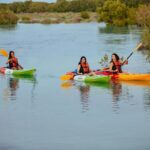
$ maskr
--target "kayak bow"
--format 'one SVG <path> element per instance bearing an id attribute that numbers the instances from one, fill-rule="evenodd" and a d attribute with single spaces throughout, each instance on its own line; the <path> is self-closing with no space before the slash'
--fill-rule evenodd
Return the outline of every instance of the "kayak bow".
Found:
<path id="1" fill-rule="evenodd" d="M 9 75 L 20 76 L 33 76 L 36 70 L 35 68 L 31 69 L 15 70 L 14 70 L 2 67 L 1 69 L 0 67 L 0 73 Z"/>

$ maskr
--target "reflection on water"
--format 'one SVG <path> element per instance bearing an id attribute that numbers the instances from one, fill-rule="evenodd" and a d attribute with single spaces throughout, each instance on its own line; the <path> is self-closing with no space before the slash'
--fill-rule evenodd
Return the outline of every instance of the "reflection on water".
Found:
<path id="1" fill-rule="evenodd" d="M 78 85 L 77 83 L 76 85 L 74 84 L 79 91 L 80 93 L 80 99 L 82 106 L 82 112 L 85 112 L 89 110 L 89 98 L 90 94 L 89 96 L 90 92 L 90 85 L 82 84 Z"/>
<path id="2" fill-rule="evenodd" d="M 150 86 L 149 89 L 145 89 L 144 99 L 145 109 L 147 111 L 150 113 Z"/>
<path id="3" fill-rule="evenodd" d="M 9 78 L 8 81 L 8 88 L 9 92 L 7 93 L 10 93 L 8 97 L 12 100 L 16 100 L 16 94 L 17 90 L 19 87 L 19 79 L 17 78 Z"/>
<path id="4" fill-rule="evenodd" d="M 85 112 L 89 110 L 89 104 L 90 94 L 90 90 L 93 88 L 91 87 L 96 87 L 104 89 L 109 89 L 111 87 L 109 83 L 85 83 L 79 82 L 81 83 L 75 82 L 73 83 L 75 83 L 74 86 L 79 90 L 80 94 L 80 99 L 82 106 L 82 112 Z"/>
<path id="5" fill-rule="evenodd" d="M 75 87 L 80 93 L 80 99 L 82 106 L 82 112 L 84 112 L 88 111 L 89 107 L 89 99 L 90 89 L 90 85 L 87 84 L 82 82 L 70 81 L 66 81 L 68 82 L 64 82 L 61 84 L 61 88 L 64 89 L 70 89 L 71 87 Z"/>
<path id="6" fill-rule="evenodd" d="M 6 29 L 6 31 L 15 30 L 17 26 L 18 25 L 0 25 L 0 29 L 1 31 L 5 31 Z"/>
<path id="7" fill-rule="evenodd" d="M 110 26 L 106 26 L 104 27 L 100 27 L 99 30 L 100 33 L 104 33 L 107 34 L 105 33 L 109 34 L 113 34 L 111 33 L 116 34 L 129 34 L 129 33 L 134 31 L 132 30 L 137 30 L 137 27 L 132 26 L 130 27 L 124 27 Z"/>
<path id="8" fill-rule="evenodd" d="M 82 55 L 86 55 L 91 68 L 100 68 L 98 61 L 105 53 L 111 56 L 112 52 L 116 52 L 120 56 L 128 56 L 139 41 L 139 32 L 135 29 L 132 30 L 128 29 L 114 28 L 109 31 L 109 28 L 104 29 L 104 25 L 94 23 L 86 24 L 65 24 L 49 25 L 45 26 L 41 24 L 18 24 L 14 30 L 7 30 L 0 28 L 0 43 L 1 47 L 8 51 L 14 49 L 18 58 L 23 66 L 29 68 L 33 67 L 37 68 L 38 85 L 34 79 L 29 79 L 5 77 L 0 77 L 0 118 L 1 122 L 0 129 L 1 136 L 0 143 L 5 148 L 9 145 L 14 145 L 14 147 L 22 150 L 61 149 L 76 149 L 80 150 L 99 149 L 108 150 L 106 149 L 117 150 L 130 149 L 135 150 L 149 147 L 150 132 L 149 128 L 150 122 L 145 116 L 150 117 L 149 113 L 150 109 L 149 104 L 149 87 L 137 84 L 136 86 L 132 83 L 127 84 L 122 82 L 118 83 L 98 84 L 91 84 L 72 82 L 63 83 L 60 89 L 60 81 L 58 77 L 70 70 L 77 67 L 78 60 Z M 141 53 L 136 52 L 130 60 L 129 64 L 122 69 L 132 72 L 148 72 L 150 67 Z M 6 59 L 2 57 L 0 66 L 5 65 Z M 55 76 L 50 76 L 51 73 Z M 28 38 L 34 36 L 34 38 Z"/>
<path id="9" fill-rule="evenodd" d="M 135 35 L 136 32 L 138 36 L 139 33 L 140 35 L 139 30 L 136 29 L 138 28 L 133 26 L 129 27 L 121 27 L 111 26 L 107 26 L 105 27 L 99 27 L 99 32 L 100 34 L 104 34 L 105 36 L 104 35 L 105 41 L 105 43 L 109 45 L 114 44 L 112 45 L 119 45 L 115 47 L 116 48 L 118 48 L 118 46 L 121 48 L 120 45 L 123 44 L 127 44 L 129 42 L 129 38 L 132 39 L 134 38 L 137 39 L 135 38 L 139 39 L 139 36 L 135 37 L 137 36 L 132 36 Z"/>
<path id="10" fill-rule="evenodd" d="M 31 93 L 32 98 L 34 98 L 34 89 L 37 82 L 35 77 L 20 77 L 6 76 L 7 84 L 7 86 L 4 90 L 4 99 L 7 100 L 16 100 L 17 98 L 17 92 L 20 87 L 19 84 L 20 86 L 20 81 L 24 81 L 24 82 L 32 84 L 33 87 L 31 91 L 32 95 Z"/>
<path id="11" fill-rule="evenodd" d="M 111 82 L 112 92 L 112 103 L 113 111 L 117 111 L 119 108 L 119 104 L 118 103 L 121 99 L 122 87 L 121 83 L 117 81 L 113 81 Z"/>
<path id="12" fill-rule="evenodd" d="M 120 81 L 122 84 L 132 86 L 134 86 L 137 87 L 135 86 L 140 87 L 150 87 L 150 82 L 146 81 Z"/>
<path id="13" fill-rule="evenodd" d="M 91 90 L 94 86 L 95 87 L 102 89 L 105 89 L 109 91 L 111 91 L 112 99 L 112 105 L 113 111 L 117 111 L 119 108 L 119 104 L 117 103 L 121 100 L 122 92 L 122 85 L 121 83 L 117 81 L 113 81 L 108 83 L 87 83 L 72 81 L 73 82 L 70 81 L 66 82 L 65 82 L 61 84 L 61 86 L 63 89 L 67 89 L 72 87 L 76 87 L 76 89 L 78 89 L 80 93 L 80 98 L 82 106 L 82 112 L 87 112 L 85 111 L 89 110 L 89 106 L 87 105 L 89 105 L 90 93 L 90 88 Z M 100 94 L 99 96 L 101 96 Z"/>
<path id="14" fill-rule="evenodd" d="M 108 89 L 112 87 L 111 86 L 110 83 L 88 83 L 73 81 L 66 81 L 68 82 L 64 82 L 61 84 L 61 88 L 64 89 L 70 89 L 71 87 L 75 87 L 76 90 L 77 88 L 80 93 L 80 99 L 82 107 L 82 112 L 87 112 L 89 109 L 90 92 L 90 91 L 92 87 L 95 87 L 104 89 Z"/>
<path id="15" fill-rule="evenodd" d="M 146 108 L 150 109 L 150 92 L 147 88 L 148 86 L 150 89 L 150 84 L 149 82 L 129 81 L 121 81 L 113 80 L 108 83 L 103 84 L 101 83 L 87 83 L 74 81 L 70 81 L 64 82 L 61 84 L 61 88 L 64 89 L 69 89 L 73 87 L 75 87 L 76 90 L 77 88 L 80 93 L 80 99 L 82 106 L 82 112 L 85 112 L 89 110 L 89 106 L 90 94 L 92 88 L 95 87 L 102 89 L 105 89 L 111 93 L 112 101 L 112 108 L 114 112 L 118 112 L 118 111 L 120 108 L 119 103 L 120 101 L 124 101 L 130 103 L 130 105 L 133 105 L 137 102 L 132 101 L 133 97 L 134 97 L 132 92 L 130 90 L 130 86 L 133 87 L 139 87 L 143 88 L 146 87 L 147 90 L 145 96 L 144 95 L 145 99 L 144 105 L 145 103 Z M 100 94 L 99 96 L 101 96 Z"/>

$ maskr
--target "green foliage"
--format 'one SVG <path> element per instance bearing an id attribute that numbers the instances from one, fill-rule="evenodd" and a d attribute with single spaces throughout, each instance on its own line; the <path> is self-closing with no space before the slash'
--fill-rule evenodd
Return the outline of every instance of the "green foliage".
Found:
<path id="1" fill-rule="evenodd" d="M 144 44 L 145 47 L 150 50 L 150 5 L 146 6 L 147 5 L 142 5 L 138 8 L 137 15 L 137 24 L 143 27 L 144 27 L 144 31 L 142 36 L 142 40 Z"/>
<path id="2" fill-rule="evenodd" d="M 127 6 L 132 7 L 137 7 L 139 3 L 139 0 L 123 0 L 121 1 L 127 5 Z"/>
<path id="3" fill-rule="evenodd" d="M 150 5 L 146 6 L 147 5 L 140 5 L 137 11 L 137 15 L 135 16 L 137 16 L 136 21 L 137 19 L 137 24 L 144 27 L 150 28 L 150 20 L 149 22 L 150 18 Z"/>
<path id="4" fill-rule="evenodd" d="M 7 4 L 0 4 L 0 8 L 3 7 L 7 7 L 12 11 L 15 13 L 25 13 L 42 12 L 76 12 L 89 11 L 93 11 L 95 12 L 98 6 L 102 6 L 104 2 L 104 0 L 74 0 L 70 1 L 66 0 L 59 0 L 55 3 L 37 2 L 28 1 L 22 2 L 15 2 Z"/>
<path id="5" fill-rule="evenodd" d="M 111 60 L 109 60 L 109 58 L 107 54 L 105 54 L 100 60 L 99 64 L 104 68 L 108 68 L 109 66 L 109 64 Z M 121 57 L 120 60 L 123 61 L 124 59 L 124 57 Z"/>
<path id="6" fill-rule="evenodd" d="M 81 17 L 84 19 L 89 19 L 90 17 L 89 13 L 84 11 L 85 12 L 81 12 Z"/>
<path id="7" fill-rule="evenodd" d="M 68 11 L 69 6 L 69 2 L 68 2 L 65 0 L 59 0 L 55 5 L 54 7 L 54 11 L 59 12 L 64 12 Z"/>
<path id="8" fill-rule="evenodd" d="M 10 24 L 16 24 L 18 20 L 17 16 L 12 12 L 8 10 L 1 10 L 0 13 L 0 23 L 1 25 Z"/>
<path id="9" fill-rule="evenodd" d="M 97 8 L 104 8 L 102 9 L 106 8 L 105 11 L 107 8 L 105 7 L 108 7 L 108 11 L 111 9 L 115 10 L 116 7 L 118 15 L 124 15 L 121 13 L 127 13 L 123 11 L 124 9 L 123 7 L 129 6 L 130 7 L 138 7 L 139 4 L 149 4 L 150 2 L 150 0 L 57 0 L 57 2 L 55 3 L 37 2 L 32 2 L 31 0 L 29 1 L 19 2 L 15 2 L 7 4 L 0 4 L 0 11 L 3 7 L 4 10 L 9 9 L 15 13 L 19 13 L 38 12 L 76 12 L 89 11 L 96 12 Z M 113 6 L 110 4 L 114 3 Z M 104 13 L 104 17 L 105 15 L 106 12 Z M 109 8 L 108 6 L 109 5 Z"/>
<path id="10" fill-rule="evenodd" d="M 8 10 L 9 8 L 7 4 L 2 4 L 4 3 L 0 4 L 0 10 Z"/>
<path id="11" fill-rule="evenodd" d="M 28 12 L 28 8 L 29 10 L 30 6 L 32 3 L 31 1 L 26 1 L 24 2 L 14 2 L 10 4 L 9 5 L 9 9 L 15 13 L 17 13 Z"/>
<path id="12" fill-rule="evenodd" d="M 99 21 L 103 21 L 109 24 L 120 26 L 125 25 L 127 24 L 126 20 L 127 16 L 127 10 L 128 10 L 126 5 L 123 3 L 122 3 L 118 0 L 108 0 L 104 3 L 103 7 L 102 7 L 98 9 L 99 19 L 98 21 L 101 22 Z"/>
<path id="13" fill-rule="evenodd" d="M 150 4 L 150 0 L 123 0 L 121 1 L 127 5 L 127 6 L 132 7 L 137 7 L 141 4 Z"/>
<path id="14" fill-rule="evenodd" d="M 147 57 L 146 58 L 147 62 L 149 62 L 150 64 L 150 51 L 147 51 Z"/>
<path id="15" fill-rule="evenodd" d="M 59 12 L 75 12 L 90 11 L 96 11 L 97 6 L 101 4 L 99 3 L 104 0 L 74 0 L 70 1 L 62 0 L 58 0 L 54 7 L 54 11 Z"/>
<path id="16" fill-rule="evenodd" d="M 34 2 L 33 4 L 33 1 L 30 5 L 30 6 L 28 10 L 29 13 L 38 12 L 38 13 L 41 12 L 47 12 L 48 10 L 48 3 L 40 2 Z"/>
<path id="17" fill-rule="evenodd" d="M 137 8 L 128 8 L 127 15 L 128 16 L 127 20 L 127 24 L 131 25 L 135 25 L 136 23 L 136 16 Z"/>
<path id="18" fill-rule="evenodd" d="M 109 58 L 107 54 L 105 54 L 101 59 L 99 63 L 103 68 L 107 68 L 109 65 Z"/>
<path id="19" fill-rule="evenodd" d="M 98 5 L 97 0 L 76 0 L 69 2 L 69 6 L 70 10 L 68 10 L 74 12 L 89 11 L 96 11 L 97 5 L 97 3 Z"/>
<path id="20" fill-rule="evenodd" d="M 146 28 L 145 29 L 142 36 L 142 40 L 146 48 L 150 50 L 150 29 Z"/>

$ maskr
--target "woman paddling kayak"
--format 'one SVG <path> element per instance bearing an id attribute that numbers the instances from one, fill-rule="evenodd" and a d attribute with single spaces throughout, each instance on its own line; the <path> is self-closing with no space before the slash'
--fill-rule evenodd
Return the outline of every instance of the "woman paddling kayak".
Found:
<path id="1" fill-rule="evenodd" d="M 9 64 L 9 69 L 18 70 L 24 69 L 23 68 L 20 64 L 19 66 L 18 60 L 15 56 L 15 55 L 14 51 L 10 51 L 9 53 L 8 62 L 7 60 L 6 64 Z"/>
<path id="2" fill-rule="evenodd" d="M 109 71 L 115 73 L 124 73 L 122 70 L 122 65 L 124 64 L 128 64 L 128 63 L 127 59 L 125 62 L 121 60 L 120 60 L 119 56 L 115 53 L 112 54 L 112 59 L 111 59 L 109 67 Z"/>
<path id="3" fill-rule="evenodd" d="M 80 75 L 86 74 L 91 75 L 95 75 L 95 73 L 91 71 L 91 70 L 87 61 L 86 57 L 84 56 L 83 55 L 80 59 L 79 64 L 78 62 L 77 74 Z"/>

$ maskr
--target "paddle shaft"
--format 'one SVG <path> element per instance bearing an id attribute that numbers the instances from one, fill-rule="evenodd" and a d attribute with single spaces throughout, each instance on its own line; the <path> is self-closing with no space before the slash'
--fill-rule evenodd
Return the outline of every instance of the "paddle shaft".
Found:
<path id="1" fill-rule="evenodd" d="M 135 51 L 139 49 L 142 45 L 142 43 L 139 43 L 138 45 L 130 54 L 122 64 L 123 66 L 127 60 L 132 56 Z"/>
<path id="2" fill-rule="evenodd" d="M 123 61 L 122 65 L 124 65 L 127 60 L 132 56 L 134 52 L 131 52 L 129 56 L 127 57 L 125 61 Z"/>

